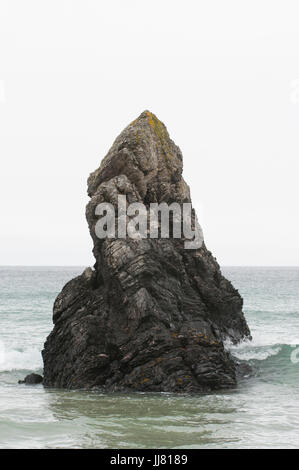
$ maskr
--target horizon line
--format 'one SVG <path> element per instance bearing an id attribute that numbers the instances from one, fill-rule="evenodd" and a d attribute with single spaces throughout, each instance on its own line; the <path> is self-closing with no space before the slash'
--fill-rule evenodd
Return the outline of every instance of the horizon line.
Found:
<path id="1" fill-rule="evenodd" d="M 93 267 L 93 265 L 83 264 L 64 264 L 62 265 L 56 264 L 50 265 L 52 264 L 35 264 L 29 265 L 25 264 L 21 265 L 15 264 L 3 264 L 5 265 L 0 265 L 0 268 L 7 267 L 67 267 L 76 268 Z M 222 264 L 218 263 L 220 267 L 244 267 L 269 268 L 299 268 L 299 265 L 264 265 L 232 264 Z"/>

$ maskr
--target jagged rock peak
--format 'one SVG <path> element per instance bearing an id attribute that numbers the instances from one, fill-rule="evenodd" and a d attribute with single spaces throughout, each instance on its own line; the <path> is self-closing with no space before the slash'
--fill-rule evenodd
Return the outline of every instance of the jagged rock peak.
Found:
<path id="1" fill-rule="evenodd" d="M 141 196 L 145 195 L 147 187 L 156 180 L 162 184 L 164 182 L 170 182 L 174 183 L 180 179 L 182 174 L 182 155 L 180 150 L 170 138 L 165 125 L 152 113 L 148 111 L 144 111 L 139 117 L 126 127 L 113 144 L 107 155 L 102 161 L 100 167 L 91 174 L 88 180 L 88 194 L 92 197 L 96 192 L 100 184 L 111 179 L 115 176 L 122 174 L 132 178 L 137 184 Z"/>

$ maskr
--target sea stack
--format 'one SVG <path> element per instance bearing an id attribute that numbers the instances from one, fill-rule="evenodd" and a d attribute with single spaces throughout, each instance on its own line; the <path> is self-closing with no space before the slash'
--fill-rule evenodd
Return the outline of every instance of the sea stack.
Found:
<path id="1" fill-rule="evenodd" d="M 97 204 L 106 202 L 117 208 L 119 194 L 125 196 L 128 203 L 141 202 L 149 212 L 150 203 L 191 203 L 189 187 L 182 177 L 183 162 L 181 151 L 170 138 L 165 125 L 151 112 L 145 111 L 120 134 L 98 168 L 88 177 L 88 192 L 90 199 L 86 209 L 86 216 L 94 246 L 93 251 L 96 261 L 93 269 L 89 267 L 79 276 L 67 283 L 55 301 L 53 315 L 54 328 L 46 340 L 42 354 L 44 362 L 44 385 L 65 388 L 94 388 L 104 391 L 205 392 L 217 389 L 233 387 L 236 383 L 236 365 L 224 346 L 224 340 L 229 339 L 235 343 L 251 336 L 242 311 L 242 298 L 230 282 L 222 276 L 218 263 L 203 243 L 198 249 L 185 249 L 185 238 L 136 238 L 126 237 L 98 238 L 95 228 L 99 217 L 96 213 Z M 194 223 L 195 213 L 193 209 L 192 218 Z"/>

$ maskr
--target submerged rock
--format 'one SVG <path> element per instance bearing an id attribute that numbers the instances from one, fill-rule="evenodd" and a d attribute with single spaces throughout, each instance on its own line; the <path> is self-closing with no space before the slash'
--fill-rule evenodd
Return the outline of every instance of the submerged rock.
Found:
<path id="1" fill-rule="evenodd" d="M 41 375 L 34 373 L 30 373 L 32 374 L 27 375 L 24 380 L 19 380 L 18 383 L 21 384 L 31 385 L 34 384 L 39 384 L 43 382 L 43 378 Z"/>
<path id="2" fill-rule="evenodd" d="M 161 238 L 151 239 L 113 238 L 99 239 L 94 232 L 99 217 L 95 215 L 95 207 L 102 202 L 107 202 L 116 207 L 118 194 L 126 195 L 128 203 L 141 202 L 148 208 L 150 203 L 191 203 L 189 188 L 182 177 L 183 164 L 181 151 L 169 137 L 166 127 L 152 113 L 145 111 L 120 134 L 97 170 L 88 178 L 88 193 L 91 199 L 86 208 L 86 215 L 94 246 L 93 252 L 96 260 L 94 269 L 88 268 L 79 276 L 67 283 L 55 301 L 53 316 L 54 328 L 44 344 L 44 385 L 69 388 L 97 388 L 108 391 L 140 391 L 199 392 L 235 386 L 236 380 L 236 368 L 231 356 L 224 349 L 223 340 L 228 339 L 235 343 L 250 335 L 242 310 L 242 298 L 232 284 L 222 276 L 218 263 L 204 245 L 197 249 L 185 249 L 184 238 Z"/>

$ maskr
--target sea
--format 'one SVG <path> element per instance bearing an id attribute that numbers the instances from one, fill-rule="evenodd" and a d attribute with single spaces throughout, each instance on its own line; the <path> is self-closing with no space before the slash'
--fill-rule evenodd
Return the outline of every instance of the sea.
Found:
<path id="1" fill-rule="evenodd" d="M 247 361 L 253 371 L 240 380 L 236 388 L 223 391 L 199 395 L 160 393 L 103 393 L 80 390 L 76 391 L 44 388 L 40 385 L 22 385 L 17 382 L 32 371 L 43 374 L 41 352 L 44 342 L 52 327 L 52 308 L 55 298 L 66 282 L 82 272 L 85 267 L 4 267 L 0 268 L 0 448 L 101 448 L 120 449 L 167 448 L 171 449 L 232 448 L 299 448 L 299 267 L 223 267 L 222 272 L 236 287 L 244 299 L 244 312 L 252 334 L 252 341 L 246 341 L 236 346 L 226 343 L 226 347 L 239 360 Z"/>

